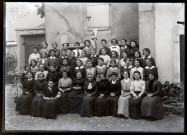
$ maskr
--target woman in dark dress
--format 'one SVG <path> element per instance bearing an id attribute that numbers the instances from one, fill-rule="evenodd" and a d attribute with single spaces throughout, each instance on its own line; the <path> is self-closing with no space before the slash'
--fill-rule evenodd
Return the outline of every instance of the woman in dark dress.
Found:
<path id="1" fill-rule="evenodd" d="M 106 99 L 108 91 L 109 86 L 107 85 L 109 84 L 107 80 L 106 79 L 104 74 L 100 74 L 99 77 L 101 80 L 98 82 L 97 83 L 98 88 L 97 97 L 95 101 L 94 114 L 95 116 L 99 116 L 99 117 L 107 115 L 106 114 Z"/>
<path id="2" fill-rule="evenodd" d="M 146 62 L 147 66 L 145 66 L 144 71 L 145 77 L 145 81 L 148 81 L 149 79 L 149 74 L 150 72 L 154 72 L 155 77 L 153 78 L 157 80 L 158 78 L 158 74 L 157 67 L 152 65 L 152 63 L 150 59 L 146 59 Z"/>
<path id="3" fill-rule="evenodd" d="M 82 73 L 81 72 L 77 72 L 76 74 L 76 78 L 73 81 L 72 85 L 72 89 L 68 96 L 69 109 L 70 113 L 80 113 L 81 106 L 83 98 L 84 92 L 84 85 L 85 79 L 82 77 Z"/>
<path id="4" fill-rule="evenodd" d="M 34 89 L 36 95 L 35 96 L 32 102 L 31 109 L 31 115 L 34 117 L 41 117 L 42 109 L 42 108 L 44 104 L 43 94 L 44 88 L 45 90 L 47 86 L 47 82 L 48 81 L 44 80 L 44 75 L 45 74 L 42 73 L 38 74 L 38 81 L 36 81 Z"/>
<path id="5" fill-rule="evenodd" d="M 68 100 L 68 96 L 71 91 L 72 84 L 72 80 L 68 77 L 68 73 L 65 71 L 63 71 L 62 76 L 62 77 L 59 81 L 58 86 L 59 92 L 60 90 L 61 95 L 59 99 L 58 105 L 60 113 L 63 114 L 69 113 L 69 107 Z"/>
<path id="6" fill-rule="evenodd" d="M 54 85 L 53 81 L 51 80 L 49 80 L 48 83 L 48 87 L 44 90 L 43 95 L 44 100 L 45 100 L 42 110 L 42 114 L 41 116 L 48 119 L 55 119 L 57 114 L 57 103 L 61 94 L 60 93 L 58 90 L 58 87 Z"/>
<path id="7" fill-rule="evenodd" d="M 72 71 L 71 66 L 68 65 L 68 59 L 67 58 L 63 58 L 62 61 L 62 65 L 59 69 L 59 72 L 61 75 L 63 71 L 66 71 L 68 73 L 68 77 L 71 78 L 72 74 Z"/>
<path id="8" fill-rule="evenodd" d="M 119 80 L 117 80 L 117 74 L 115 73 L 113 73 L 109 76 L 111 77 L 111 81 L 109 81 L 109 95 L 107 96 L 106 103 L 107 101 L 106 106 L 106 115 L 108 116 L 112 116 L 117 117 L 118 101 L 120 95 L 121 89 L 121 84 Z"/>
<path id="9" fill-rule="evenodd" d="M 26 64 L 24 68 L 25 71 L 23 72 L 20 78 L 20 82 L 22 85 L 23 87 L 24 83 L 24 82 L 27 78 L 27 72 L 32 70 L 31 69 L 31 68 L 29 64 Z M 33 77 L 33 76 L 32 75 L 32 77 Z"/>
<path id="10" fill-rule="evenodd" d="M 73 77 L 71 78 L 75 79 L 76 77 L 76 73 L 78 72 L 82 72 L 80 73 L 84 76 L 82 77 L 85 78 L 85 67 L 83 65 L 82 61 L 78 59 L 76 61 L 76 65 L 77 65 L 74 69 L 72 75 L 73 73 Z"/>
<path id="11" fill-rule="evenodd" d="M 73 51 L 72 50 L 70 54 L 69 65 L 71 66 L 72 72 L 73 70 L 76 66 L 76 61 L 75 52 Z"/>
<path id="12" fill-rule="evenodd" d="M 88 74 L 87 77 L 88 81 L 87 79 L 84 85 L 84 94 L 83 101 L 81 107 L 81 111 L 80 113 L 81 117 L 92 117 L 94 114 L 94 107 L 95 99 L 97 91 L 97 84 L 95 80 L 94 79 L 92 74 Z"/>
<path id="13" fill-rule="evenodd" d="M 49 51 L 50 57 L 49 56 L 46 62 L 47 68 L 49 72 L 50 70 L 50 65 L 55 65 L 55 70 L 56 72 L 59 68 L 59 58 L 55 56 L 55 50 L 52 49 Z"/>
<path id="14" fill-rule="evenodd" d="M 139 51 L 139 46 L 137 42 L 135 41 L 131 41 L 130 44 L 129 48 L 126 50 L 126 52 L 129 58 L 132 60 L 135 58 L 135 52 L 138 51 Z"/>
<path id="15" fill-rule="evenodd" d="M 147 120 L 147 118 L 153 120 L 158 120 L 163 118 L 163 109 L 161 103 L 160 96 L 159 94 L 161 89 L 161 85 L 160 81 L 156 80 L 155 77 L 156 74 L 154 72 L 150 72 L 149 74 L 149 78 L 150 80 L 146 82 L 146 96 L 143 98 L 141 106 L 141 115 L 145 117 Z"/>
<path id="16" fill-rule="evenodd" d="M 142 80 L 140 74 L 140 72 L 139 71 L 135 71 L 133 75 L 133 79 L 135 79 L 131 82 L 130 91 L 131 95 L 132 95 L 130 99 L 129 100 L 129 117 L 133 119 L 137 119 L 141 118 L 141 107 L 142 99 L 143 99 L 145 95 L 144 96 L 145 90 L 145 81 Z"/>
<path id="17" fill-rule="evenodd" d="M 149 48 L 144 48 L 143 51 L 142 64 L 143 69 L 146 65 L 147 67 L 146 63 L 146 59 L 150 58 L 148 59 L 150 59 L 153 66 L 157 66 L 156 65 L 154 58 L 150 55 L 151 52 Z"/>
<path id="18" fill-rule="evenodd" d="M 33 73 L 30 71 L 28 71 L 27 74 L 27 79 L 24 80 L 23 86 L 22 89 L 23 87 L 23 92 L 21 96 L 20 96 L 16 105 L 16 111 L 19 111 L 21 115 L 22 114 L 29 115 L 31 114 L 31 106 L 32 100 L 34 97 L 34 89 L 35 81 L 32 76 L 33 76 Z"/>

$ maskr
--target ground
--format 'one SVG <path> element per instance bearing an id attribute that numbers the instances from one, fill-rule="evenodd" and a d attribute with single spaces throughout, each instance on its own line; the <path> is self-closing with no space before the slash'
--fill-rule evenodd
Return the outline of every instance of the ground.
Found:
<path id="1" fill-rule="evenodd" d="M 175 115 L 170 115 L 166 116 L 161 120 L 156 121 L 136 120 L 130 119 L 130 118 L 126 120 L 121 118 L 115 118 L 111 116 L 105 117 L 91 117 L 93 118 L 80 117 L 80 115 L 76 114 L 57 115 L 57 117 L 55 120 L 36 117 L 32 117 L 28 115 L 17 115 L 17 112 L 15 112 L 15 107 L 14 98 L 13 98 L 15 95 L 16 89 L 14 88 L 10 85 L 6 85 L 5 88 L 5 120 L 4 129 L 8 131 L 15 132 L 19 130 L 20 131 L 36 131 L 34 130 L 41 131 L 125 131 L 146 132 L 184 132 L 184 117 Z M 21 92 L 19 89 L 19 94 L 20 96 Z"/>

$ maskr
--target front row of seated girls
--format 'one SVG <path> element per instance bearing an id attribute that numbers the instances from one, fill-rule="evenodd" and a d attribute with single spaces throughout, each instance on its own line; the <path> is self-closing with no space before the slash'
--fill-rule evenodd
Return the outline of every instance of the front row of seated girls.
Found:
<path id="1" fill-rule="evenodd" d="M 34 117 L 41 117 L 55 119 L 57 114 L 78 113 L 81 117 L 104 116 L 111 116 L 123 118 L 127 119 L 128 118 L 137 119 L 144 118 L 148 120 L 157 120 L 163 118 L 163 111 L 159 95 L 161 84 L 155 77 L 155 72 L 149 72 L 148 76 L 150 80 L 146 81 L 146 82 L 141 79 L 141 73 L 138 71 L 134 71 L 133 75 L 133 79 L 130 78 L 130 73 L 126 70 L 122 73 L 123 79 L 120 80 L 118 79 L 118 75 L 115 71 L 108 75 L 109 79 L 107 81 L 105 74 L 102 73 L 102 70 L 98 75 L 99 81 L 96 81 L 92 72 L 86 74 L 86 77 L 83 77 L 83 73 L 81 71 L 77 71 L 72 81 L 69 76 L 68 72 L 62 71 L 62 78 L 54 77 L 55 72 L 53 64 L 50 67 L 51 71 L 50 71 L 47 76 L 45 81 L 43 72 L 38 74 L 38 79 L 36 82 L 33 77 L 33 73 L 29 71 L 26 72 L 27 77 L 23 83 L 23 92 L 18 101 L 16 107 L 16 111 L 19 111 L 20 114 L 30 115 Z"/>

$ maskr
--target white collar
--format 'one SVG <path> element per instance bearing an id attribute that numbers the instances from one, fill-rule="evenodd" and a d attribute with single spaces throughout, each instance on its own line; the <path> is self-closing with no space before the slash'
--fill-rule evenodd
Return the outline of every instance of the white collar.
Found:
<path id="1" fill-rule="evenodd" d="M 116 83 L 116 79 L 114 82 L 112 79 L 112 84 L 115 84 Z"/>
<path id="2" fill-rule="evenodd" d="M 52 88 L 48 87 L 49 90 L 52 90 Z"/>
<path id="3" fill-rule="evenodd" d="M 83 68 L 85 68 L 83 66 L 77 67 L 79 66 L 75 67 L 76 69 Z"/>
<path id="4" fill-rule="evenodd" d="M 150 56 L 146 57 L 150 59 L 151 57 L 151 55 L 148 55 Z M 143 56 L 143 59 L 145 59 L 145 56 Z"/>
<path id="5" fill-rule="evenodd" d="M 125 82 L 129 82 L 130 79 L 128 77 L 127 79 L 123 79 L 124 81 Z"/>
<path id="6" fill-rule="evenodd" d="M 150 66 L 152 67 L 147 66 L 144 68 L 148 69 L 152 69 L 156 67 L 154 66 Z"/>
<path id="7" fill-rule="evenodd" d="M 62 58 L 67 58 L 67 56 L 62 56 Z"/>
<path id="8" fill-rule="evenodd" d="M 92 54 L 91 57 L 95 57 L 97 56 L 97 55 L 96 54 L 93 56 Z"/>
<path id="9" fill-rule="evenodd" d="M 56 57 L 55 56 L 51 57 L 53 56 L 50 56 L 51 59 L 55 59 Z"/>
<path id="10" fill-rule="evenodd" d="M 34 78 L 30 78 L 32 79 L 28 79 L 28 81 L 30 81 Z"/>
<path id="11" fill-rule="evenodd" d="M 132 68 L 134 67 L 131 65 L 128 67 L 125 65 L 124 68 Z"/>

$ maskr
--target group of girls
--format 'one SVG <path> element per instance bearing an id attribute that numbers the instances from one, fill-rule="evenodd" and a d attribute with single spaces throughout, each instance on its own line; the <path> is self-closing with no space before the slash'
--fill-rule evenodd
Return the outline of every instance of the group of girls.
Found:
<path id="1" fill-rule="evenodd" d="M 81 50 L 79 41 L 74 44 L 75 50 L 68 50 L 69 44 L 67 43 L 62 44 L 63 49 L 60 51 L 57 47 L 57 43 L 52 43 L 52 49 L 48 50 L 48 44 L 45 42 L 41 43 L 43 47 L 39 52 L 37 48 L 33 48 L 33 53 L 30 55 L 28 63 L 25 67 L 25 71 L 21 77 L 21 81 L 23 88 L 23 92 L 18 101 L 16 107 L 16 111 L 18 111 L 22 114 L 27 114 L 34 117 L 55 118 L 57 114 L 78 113 L 81 117 L 104 116 L 111 116 L 123 118 L 129 118 L 137 119 L 144 118 L 148 120 L 155 120 L 163 118 L 163 111 L 159 95 L 161 84 L 158 80 L 158 74 L 156 64 L 154 58 L 150 55 L 150 51 L 147 47 L 143 49 L 143 58 L 139 51 L 139 47 L 136 41 L 131 41 L 129 46 L 127 45 L 127 41 L 123 39 L 119 45 L 116 39 L 111 40 L 111 46 L 107 48 L 107 41 L 104 39 L 101 40 L 102 48 L 98 51 L 92 47 L 91 42 L 88 40 L 84 41 L 85 47 Z"/>

